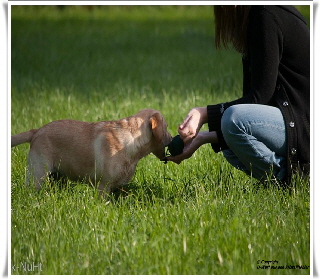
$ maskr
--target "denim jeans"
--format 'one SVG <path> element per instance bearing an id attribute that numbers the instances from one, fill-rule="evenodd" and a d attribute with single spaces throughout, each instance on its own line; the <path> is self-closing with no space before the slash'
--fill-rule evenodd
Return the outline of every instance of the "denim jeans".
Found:
<path id="1" fill-rule="evenodd" d="M 281 112 L 278 108 L 264 105 L 248 104 L 242 104 L 229 107 L 224 113 L 221 122 L 221 129 L 225 140 L 230 149 L 224 150 L 223 153 L 228 162 L 235 167 L 260 180 L 265 180 L 270 177 L 283 180 L 287 173 L 286 163 L 287 144 L 285 123 Z"/>

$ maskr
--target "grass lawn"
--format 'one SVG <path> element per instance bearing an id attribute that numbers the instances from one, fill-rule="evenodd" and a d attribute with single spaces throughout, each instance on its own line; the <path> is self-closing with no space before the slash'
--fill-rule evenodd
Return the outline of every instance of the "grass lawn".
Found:
<path id="1" fill-rule="evenodd" d="M 139 162 L 134 178 L 119 197 L 112 195 L 105 201 L 100 200 L 95 189 L 86 184 L 72 182 L 45 184 L 40 192 L 25 186 L 26 162 L 29 146 L 25 144 L 11 150 L 11 274 L 271 274 L 310 275 L 310 180 L 295 177 L 292 191 L 279 189 L 271 184 L 265 188 L 229 165 L 220 154 L 215 154 L 209 146 L 203 146 L 189 159 L 178 166 L 172 163 L 165 165 L 151 154 Z M 11 57 L 11 124 L 12 134 L 39 127 L 53 120 L 69 118 L 87 121 L 112 120 L 131 115 L 144 108 L 159 109 L 165 117 L 172 135 L 176 135 L 178 126 L 191 108 L 231 100 L 240 96 L 242 87 L 241 56 L 234 51 L 216 51 L 214 47 L 213 7 L 103 7 L 91 9 L 80 7 L 28 7 L 12 6 Z"/>

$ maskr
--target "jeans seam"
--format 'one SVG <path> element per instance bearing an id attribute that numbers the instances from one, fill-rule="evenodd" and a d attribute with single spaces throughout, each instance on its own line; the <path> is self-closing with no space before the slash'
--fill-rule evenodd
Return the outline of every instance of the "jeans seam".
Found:
<path id="1" fill-rule="evenodd" d="M 257 149 L 255 145 L 251 143 L 251 139 L 249 142 L 248 139 L 247 134 L 245 134 L 246 137 L 248 142 L 259 155 L 262 159 L 263 158 L 266 163 L 270 163 L 265 160 L 266 156 L 265 156 Z M 261 125 L 265 126 L 266 127 L 277 128 L 275 129 L 280 130 L 282 131 L 286 129 L 284 128 L 283 128 L 279 125 L 270 124 L 266 124 L 261 121 L 260 120 Z M 265 145 L 272 153 L 282 157 L 282 156 L 278 154 L 274 151 L 272 151 L 269 147 Z M 253 122 L 256 125 L 255 121 L 247 121 L 247 125 L 248 123 L 251 127 Z M 253 136 L 257 141 L 259 140 L 257 138 Z M 274 165 L 273 162 L 272 165 Z"/>

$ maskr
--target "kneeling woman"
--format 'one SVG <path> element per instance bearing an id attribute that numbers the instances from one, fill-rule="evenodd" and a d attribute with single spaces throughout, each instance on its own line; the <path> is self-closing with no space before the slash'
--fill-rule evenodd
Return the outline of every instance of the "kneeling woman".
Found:
<path id="1" fill-rule="evenodd" d="M 264 180 L 271 176 L 281 181 L 288 182 L 294 171 L 309 173 L 310 164 L 310 36 L 308 27 L 302 15 L 292 6 L 214 6 L 215 13 L 216 43 L 217 48 L 227 47 L 230 42 L 237 51 L 243 55 L 243 97 L 230 102 L 191 109 L 184 121 L 179 127 L 178 131 L 184 142 L 185 146 L 182 154 L 167 159 L 178 164 L 191 156 L 203 144 L 210 143 L 215 152 L 222 151 L 225 157 L 234 167 L 247 173 L 260 180 Z M 208 123 L 209 131 L 205 132 L 198 132 L 204 123 Z"/>

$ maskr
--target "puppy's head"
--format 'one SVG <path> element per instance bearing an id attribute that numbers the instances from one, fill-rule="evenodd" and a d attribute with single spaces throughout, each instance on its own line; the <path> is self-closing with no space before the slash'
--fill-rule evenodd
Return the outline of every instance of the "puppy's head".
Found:
<path id="1" fill-rule="evenodd" d="M 161 160 L 165 158 L 166 156 L 165 151 L 165 147 L 171 142 L 172 138 L 170 134 L 167 130 L 167 124 L 164 118 L 161 113 L 157 111 L 153 111 L 149 119 L 150 125 L 152 132 L 152 145 L 151 152 Z"/>

